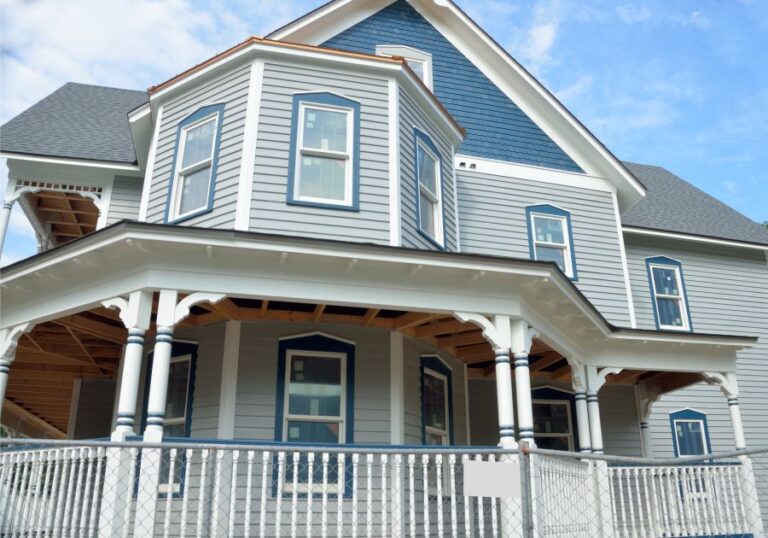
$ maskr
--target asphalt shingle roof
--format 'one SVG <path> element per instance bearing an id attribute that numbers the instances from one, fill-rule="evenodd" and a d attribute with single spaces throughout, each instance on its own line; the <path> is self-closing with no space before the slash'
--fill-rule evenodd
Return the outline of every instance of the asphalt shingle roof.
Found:
<path id="1" fill-rule="evenodd" d="M 127 113 L 149 100 L 145 92 L 74 83 L 68 83 L 0 127 L 0 151 L 4 152 L 67 158 L 74 158 L 125 163 L 136 163 L 136 156 L 127 119 Z"/>
<path id="2" fill-rule="evenodd" d="M 768 245 L 768 229 L 750 219 L 662 167 L 625 162 L 626 167 L 647 187 L 646 196 L 622 215 L 622 223 L 626 226 L 638 227 L 745 242 L 764 244 Z"/>

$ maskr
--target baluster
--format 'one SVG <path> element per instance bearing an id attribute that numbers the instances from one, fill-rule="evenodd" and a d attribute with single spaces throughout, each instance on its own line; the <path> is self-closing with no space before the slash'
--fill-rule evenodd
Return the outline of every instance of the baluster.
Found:
<path id="1" fill-rule="evenodd" d="M 13 522 L 11 530 L 12 533 L 21 533 L 23 530 L 24 495 L 22 489 L 25 483 L 27 483 L 31 458 L 30 452 L 25 452 L 22 457 L 21 468 L 17 470 L 17 477 L 16 484 L 13 489 L 14 490 L 13 511 Z"/>
<path id="2" fill-rule="evenodd" d="M 255 456 L 255 452 L 252 450 L 248 450 L 247 453 L 246 478 L 246 490 L 244 514 L 244 538 L 250 538 L 251 526 L 252 494 L 253 482 L 253 467 Z"/>
<path id="3" fill-rule="evenodd" d="M 136 476 L 140 452 L 135 447 L 131 449 L 131 459 L 129 467 L 129 479 L 128 483 L 129 485 L 131 498 L 132 498 L 136 483 Z M 127 538 L 129 535 L 129 531 L 131 527 L 131 519 L 132 503 L 129 497 L 129 501 L 125 503 L 123 523 L 123 538 Z"/>
<path id="4" fill-rule="evenodd" d="M 0 462 L 2 462 L 2 466 L 0 466 L 0 491 L 5 502 L 0 505 L 0 533 L 4 533 L 11 530 L 5 526 L 10 503 L 8 501 L 11 495 L 11 479 L 13 471 L 15 468 L 15 459 L 16 455 L 10 452 L 0 453 Z"/>
<path id="5" fill-rule="evenodd" d="M 285 452 L 278 452 L 278 463 L 277 490 L 275 524 L 275 536 L 278 538 L 281 536 L 282 505 L 283 497 L 283 488 L 285 477 L 284 467 L 285 463 Z"/>
<path id="6" fill-rule="evenodd" d="M 238 450 L 232 450 L 232 464 L 231 481 L 229 505 L 229 510 L 228 533 L 229 538 L 234 538 L 235 530 L 236 503 L 237 499 L 237 478 L 238 474 L 239 452 Z"/>
<path id="7" fill-rule="evenodd" d="M 53 467 L 52 463 L 54 450 L 46 450 L 42 453 L 41 460 L 41 469 L 40 473 L 41 477 L 39 487 L 36 492 L 35 525 L 36 529 L 35 536 L 43 536 L 46 531 L 45 527 L 47 516 L 47 512 L 49 512 L 49 503 L 48 494 L 53 472 Z M 2 532 L 2 525 L 0 522 L 0 532 Z M 0 476 L 0 485 L 3 479 Z M 91 511 L 95 512 L 95 508 Z"/>
<path id="8" fill-rule="evenodd" d="M 484 536 L 485 530 L 484 498 L 482 497 L 477 497 L 476 503 L 477 507 L 478 521 L 478 536 Z M 480 455 L 476 455 L 475 458 L 476 461 L 482 461 L 482 457 Z"/>
<path id="9" fill-rule="evenodd" d="M 79 489 L 80 481 L 79 475 L 80 475 L 81 466 L 79 461 L 77 449 L 73 449 L 70 453 L 70 465 L 68 485 L 65 509 L 65 514 L 63 522 L 64 526 L 68 526 L 69 531 L 68 533 L 71 537 L 72 533 L 73 505 L 75 500 L 75 496 L 74 492 L 75 488 Z M 75 479 L 76 473 L 78 478 Z"/>
<path id="10" fill-rule="evenodd" d="M 321 524 L 321 528 L 322 538 L 327 538 L 328 510 L 328 477 L 329 453 L 322 453 L 322 501 Z"/>
<path id="11" fill-rule="evenodd" d="M 33 461 L 33 470 L 31 479 L 28 485 L 28 495 L 26 524 L 27 528 L 27 535 L 30 536 L 37 531 L 37 518 L 39 499 L 40 483 L 42 480 L 42 471 L 44 459 L 44 450 L 34 452 Z"/>
<path id="12" fill-rule="evenodd" d="M 312 509 L 313 497 L 314 461 L 315 455 L 313 451 L 307 454 L 308 470 L 308 479 L 307 502 L 306 536 L 312 536 L 312 520 L 313 514 Z"/>
<path id="13" fill-rule="evenodd" d="M 84 468 L 86 464 L 85 455 L 85 448 L 78 449 L 78 456 L 77 460 L 78 470 L 77 480 L 75 488 L 75 498 L 73 504 L 70 522 L 70 533 L 75 532 L 78 536 L 79 517 L 82 510 L 82 498 L 84 474 Z"/>
<path id="14" fill-rule="evenodd" d="M 101 447 L 97 449 L 97 459 L 96 474 L 94 488 L 94 492 L 91 504 L 91 514 L 89 526 L 89 534 L 91 538 L 95 538 L 98 526 L 98 513 L 100 508 L 100 504 L 99 500 L 103 497 L 102 486 L 102 478 L 106 456 L 106 448 Z"/>
<path id="15" fill-rule="evenodd" d="M 358 514 L 358 470 L 359 454 L 356 453 L 352 455 L 352 532 L 351 534 L 353 538 L 357 538 Z"/>
<path id="16" fill-rule="evenodd" d="M 373 458 L 373 454 L 367 454 L 366 459 L 367 482 L 366 489 L 366 538 L 372 538 L 373 534 L 373 505 L 372 490 Z"/>
<path id="17" fill-rule="evenodd" d="M 201 467 L 200 484 L 197 515 L 197 527 L 196 532 L 197 538 L 203 538 L 204 524 L 204 513 L 206 501 L 206 492 L 208 468 L 208 461 L 211 451 L 208 449 L 201 449 Z"/>
<path id="18" fill-rule="evenodd" d="M 262 454 L 262 480 L 261 487 L 260 510 L 260 528 L 259 532 L 260 538 L 265 538 L 266 532 L 266 517 L 267 509 L 268 491 L 267 486 L 268 482 L 269 466 L 270 455 L 268 451 L 264 450 Z"/>
<path id="19" fill-rule="evenodd" d="M 394 514 L 392 526 L 392 535 L 402 536 L 404 530 L 403 523 L 403 504 L 402 459 L 401 453 L 394 456 L 394 469 L 392 502 L 393 506 L 392 511 Z"/>
<path id="20" fill-rule="evenodd" d="M 669 498 L 674 502 L 674 511 L 670 506 L 670 512 L 673 516 L 673 533 L 678 536 L 685 528 L 684 518 L 683 499 L 682 485 L 679 476 L 679 469 L 676 467 L 669 467 L 668 472 Z"/>
<path id="21" fill-rule="evenodd" d="M 627 485 L 626 489 L 628 498 L 627 497 L 627 502 L 629 510 L 630 521 L 631 537 L 636 538 L 637 536 L 637 528 L 639 521 L 636 524 L 635 517 L 635 509 L 636 503 L 640 499 L 635 500 L 632 487 L 633 477 L 636 478 L 636 468 L 629 469 L 625 469 L 625 473 L 627 481 Z"/>
<path id="22" fill-rule="evenodd" d="M 93 479 L 94 467 L 96 463 L 94 459 L 94 448 L 88 447 L 85 462 L 87 465 L 87 469 L 80 513 L 78 521 L 78 526 L 81 530 L 81 535 L 86 536 L 88 531 L 88 518 L 90 506 L 91 488 Z"/>
<path id="23" fill-rule="evenodd" d="M 428 474 L 429 458 L 429 454 L 422 454 L 422 472 L 423 506 L 424 514 L 423 518 L 424 524 L 424 535 L 426 536 L 430 535 L 430 521 L 429 498 L 429 489 Z"/>
<path id="24" fill-rule="evenodd" d="M 338 491 L 337 498 L 337 538 L 343 538 L 343 500 L 345 492 L 346 477 L 345 454 L 339 453 L 337 456 L 337 487 Z"/>
<path id="25" fill-rule="evenodd" d="M 221 510 L 220 502 L 221 486 L 222 464 L 225 453 L 222 449 L 215 452 L 214 474 L 214 478 L 212 515 L 210 529 L 210 533 L 217 537 L 220 533 L 219 527 L 220 525 L 219 521 Z"/>
<path id="26" fill-rule="evenodd" d="M 708 474 L 707 469 L 703 469 L 699 466 L 695 468 L 696 478 L 699 488 L 698 495 L 697 495 L 700 506 L 704 533 L 708 535 L 712 534 L 712 521 L 715 516 L 715 508 L 712 504 L 713 498 L 710 486 L 705 485 Z"/>
<path id="27" fill-rule="evenodd" d="M 411 454 L 408 456 L 409 478 L 409 519 L 411 538 L 416 538 L 416 511 L 415 504 L 416 506 L 415 493 L 415 455 Z"/>
<path id="28" fill-rule="evenodd" d="M 464 525 L 465 537 L 470 538 L 472 534 L 471 518 L 470 513 L 471 498 L 467 496 L 463 496 L 464 512 Z M 469 456 L 465 453 L 462 457 L 462 466 L 469 460 Z"/>
<path id="29" fill-rule="evenodd" d="M 190 476 L 192 464 L 193 452 L 192 448 L 185 451 L 183 463 L 184 469 L 183 487 L 186 488 L 182 495 L 182 499 L 180 529 L 180 538 L 186 538 L 186 533 L 189 505 L 189 501 L 192 493 L 192 489 L 190 481 Z"/>
<path id="30" fill-rule="evenodd" d="M 490 498 L 491 514 L 491 522 L 492 536 L 495 538 L 499 537 L 498 526 L 498 521 L 497 500 L 493 498 Z M 487 461 L 496 461 L 495 455 L 490 455 Z"/>
<path id="31" fill-rule="evenodd" d="M 717 477 L 719 485 L 718 489 L 723 507 L 723 514 L 724 522 L 722 532 L 724 534 L 732 534 L 735 530 L 733 524 L 732 509 L 730 500 L 731 498 L 728 492 L 728 472 L 727 467 L 720 467 Z"/>
<path id="32" fill-rule="evenodd" d="M 292 494 L 291 519 L 291 537 L 296 538 L 298 511 L 298 485 L 300 452 L 293 452 L 292 465 L 293 478 L 292 485 L 293 489 Z"/>
<path id="33" fill-rule="evenodd" d="M 435 457 L 437 488 L 437 514 L 438 536 L 442 537 L 444 533 L 443 495 L 442 486 L 442 471 L 443 455 L 438 453 Z"/>
<path id="34" fill-rule="evenodd" d="M 735 517 L 734 526 L 737 532 L 745 527 L 746 517 L 745 507 L 741 495 L 741 489 L 739 486 L 739 466 L 732 466 L 730 469 L 730 480 L 728 481 L 730 492 L 730 496 L 733 500 L 733 504 Z"/>
<path id="35" fill-rule="evenodd" d="M 689 467 L 686 469 L 690 493 L 689 499 L 692 501 L 692 508 L 694 523 L 694 527 L 692 527 L 698 535 L 703 534 L 703 516 L 701 510 L 699 498 L 700 496 L 696 489 L 696 475 L 694 467 Z"/>
<path id="36" fill-rule="evenodd" d="M 171 448 L 169 454 L 168 488 L 166 495 L 166 502 L 164 518 L 163 533 L 163 538 L 168 538 L 170 529 L 171 513 L 172 506 L 171 501 L 172 501 L 175 478 L 175 469 L 177 448 Z"/>

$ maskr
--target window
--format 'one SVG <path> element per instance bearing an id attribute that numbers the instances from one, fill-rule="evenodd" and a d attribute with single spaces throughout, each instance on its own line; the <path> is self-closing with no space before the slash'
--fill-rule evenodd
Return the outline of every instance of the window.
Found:
<path id="1" fill-rule="evenodd" d="M 690 314 L 688 308 L 682 271 L 682 265 L 678 261 L 664 257 L 655 257 L 646 259 L 657 329 L 691 331 Z"/>
<path id="2" fill-rule="evenodd" d="M 433 87 L 432 62 L 431 54 L 409 47 L 400 45 L 377 45 L 375 54 L 383 56 L 398 56 L 403 58 L 411 69 L 431 91 Z"/>
<path id="3" fill-rule="evenodd" d="M 415 148 L 418 203 L 418 221 L 419 231 L 431 241 L 441 248 L 443 241 L 443 222 L 441 164 L 438 149 L 425 134 L 417 130 L 415 134 Z"/>
<path id="4" fill-rule="evenodd" d="M 318 333 L 281 339 L 279 347 L 275 434 L 275 440 L 292 443 L 331 444 L 348 444 L 353 442 L 353 412 L 354 344 Z M 282 481 L 282 489 L 286 494 L 293 491 L 294 471 L 292 462 L 287 460 L 281 469 L 277 460 L 273 483 L 273 493 L 277 492 L 277 484 Z M 330 461 L 327 478 L 330 491 L 338 493 L 344 486 L 346 469 L 339 469 L 336 461 Z M 297 481 L 299 491 L 308 491 L 309 467 L 307 456 L 303 455 L 299 463 Z M 323 467 L 316 459 L 312 469 L 313 491 L 322 489 Z"/>
<path id="5" fill-rule="evenodd" d="M 288 203 L 295 204 L 357 210 L 358 205 L 359 161 L 359 103 L 330 93 L 298 94 L 294 97 L 292 137 L 292 156 L 289 172 Z"/>
<path id="6" fill-rule="evenodd" d="M 705 414 L 691 409 L 684 409 L 670 414 L 675 457 L 701 455 L 711 453 L 711 448 L 707 423 L 707 419 Z"/>
<path id="7" fill-rule="evenodd" d="M 570 451 L 574 450 L 573 427 L 571 416 L 571 403 L 567 400 L 533 400 L 534 438 L 537 447 L 546 449 Z"/>
<path id="8" fill-rule="evenodd" d="M 577 280 L 577 273 L 570 218 L 570 213 L 554 206 L 548 205 L 539 205 L 526 207 L 529 238 L 529 247 L 531 259 L 554 262 L 571 280 Z"/>
<path id="9" fill-rule="evenodd" d="M 166 222 L 175 222 L 198 215 L 211 209 L 213 200 L 213 187 L 215 183 L 219 146 L 224 105 L 210 105 L 200 109 L 180 122 L 178 128 L 172 176 L 170 184 L 169 199 L 166 214 Z"/>
<path id="10" fill-rule="evenodd" d="M 422 415 L 423 421 L 422 441 L 424 445 L 437 445 L 444 446 L 453 444 L 452 417 L 452 387 L 451 370 L 442 360 L 435 356 L 421 357 Z"/>

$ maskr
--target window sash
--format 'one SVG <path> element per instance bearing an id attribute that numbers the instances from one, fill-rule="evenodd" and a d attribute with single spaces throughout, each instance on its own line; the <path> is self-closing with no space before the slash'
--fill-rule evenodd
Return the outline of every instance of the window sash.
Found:
<path id="1" fill-rule="evenodd" d="M 684 294 L 684 290 L 680 268 L 673 265 L 650 264 L 650 276 L 651 284 L 654 295 L 654 301 L 659 324 L 659 328 L 674 330 L 688 330 L 690 325 L 690 321 L 688 316 L 687 305 Z M 661 310 L 659 304 L 659 299 L 664 299 L 677 301 L 681 320 L 683 325 L 671 325 L 663 323 L 661 317 Z M 678 293 L 674 294 L 662 293 L 658 291 L 654 271 L 656 269 L 672 270 L 675 276 Z"/>
<path id="2" fill-rule="evenodd" d="M 297 128 L 297 151 L 295 157 L 295 164 L 294 199 L 303 201 L 325 203 L 351 205 L 353 185 L 352 177 L 353 169 L 353 156 L 354 140 L 359 134 L 354 131 L 354 110 L 350 108 L 301 102 L 299 106 Z M 342 160 L 345 164 L 345 172 L 344 199 L 301 195 L 301 182 L 302 160 L 304 156 Z M 306 115 L 308 110 L 328 111 L 346 114 L 347 130 L 345 151 L 327 150 L 304 145 L 304 135 Z"/>
<path id="3" fill-rule="evenodd" d="M 701 445 L 705 455 L 709 450 L 706 436 L 705 421 L 702 419 L 673 419 L 673 434 L 679 455 L 694 455 L 692 454 L 682 454 L 682 448 L 680 445 L 680 439 L 677 432 L 677 424 L 691 424 L 698 423 L 700 427 L 699 433 L 701 438 Z M 691 429 L 686 429 L 687 432 L 691 433 Z"/>
<path id="4" fill-rule="evenodd" d="M 569 450 L 573 450 L 575 445 L 574 434 L 574 430 L 572 420 L 572 415 L 571 402 L 567 400 L 545 399 L 533 399 L 532 404 L 560 406 L 565 408 L 567 421 L 568 432 L 544 432 L 534 431 L 534 437 L 549 438 L 560 438 L 567 439 Z M 534 424 L 536 422 L 534 418 Z"/>
<path id="5" fill-rule="evenodd" d="M 567 220 L 564 216 L 535 213 L 531 213 L 531 227 L 530 232 L 532 236 L 532 241 L 534 248 L 534 256 L 537 261 L 539 259 L 538 250 L 539 247 L 545 247 L 563 250 L 563 256 L 565 263 L 565 268 L 564 272 L 568 277 L 573 277 L 573 266 L 571 256 L 570 236 L 567 224 Z M 536 218 L 559 221 L 562 229 L 563 243 L 538 240 L 536 234 Z"/>
<path id="6" fill-rule="evenodd" d="M 438 156 L 422 141 L 417 139 L 417 149 L 415 163 L 419 192 L 429 199 L 432 203 L 432 221 L 434 232 L 432 235 L 422 224 L 421 219 L 421 214 L 418 215 L 420 230 L 430 236 L 436 241 L 441 243 L 443 239 L 442 204 L 442 198 L 440 195 L 442 188 L 442 181 L 441 162 Z M 424 182 L 425 178 L 421 178 L 421 169 L 419 159 L 419 149 L 428 157 L 434 161 L 434 183 L 436 192 L 433 192 Z"/>
<path id="7" fill-rule="evenodd" d="M 424 368 L 424 377 L 430 376 L 442 383 L 444 396 L 443 401 L 443 422 L 446 426 L 446 428 L 442 429 L 435 426 L 432 426 L 427 423 L 427 417 L 425 411 L 424 422 L 425 431 L 429 434 L 440 435 L 444 437 L 446 445 L 451 444 L 449 440 L 451 423 L 450 422 L 449 397 L 449 386 L 448 379 L 446 376 L 428 368 Z"/>
<path id="8" fill-rule="evenodd" d="M 187 417 L 189 401 L 189 392 L 192 375 L 191 368 L 191 355 L 180 355 L 182 356 L 172 357 L 170 363 L 171 365 L 183 362 L 187 363 L 188 372 L 187 379 L 187 385 L 185 388 L 185 399 L 183 407 L 184 413 L 183 415 L 171 417 L 165 416 L 164 421 L 164 425 L 170 425 L 185 424 Z M 171 395 L 170 386 L 171 381 L 169 378 L 169 386 L 167 391 L 167 395 Z"/>
<path id="9" fill-rule="evenodd" d="M 180 214 L 180 209 L 182 204 L 183 190 L 181 187 L 182 180 L 187 176 L 204 169 L 212 166 L 217 136 L 219 117 L 219 113 L 214 113 L 182 128 L 180 140 L 178 142 L 178 153 L 176 156 L 176 170 L 174 176 L 173 199 L 173 218 L 177 219 L 196 212 L 206 207 L 207 203 Z M 211 138 L 211 145 L 208 157 L 197 162 L 190 164 L 185 167 L 182 166 L 186 149 L 187 136 L 190 131 L 203 125 L 210 122 L 214 122 L 213 135 Z M 213 179 L 211 173 L 209 175 L 206 201 L 210 195 L 211 186 Z"/>

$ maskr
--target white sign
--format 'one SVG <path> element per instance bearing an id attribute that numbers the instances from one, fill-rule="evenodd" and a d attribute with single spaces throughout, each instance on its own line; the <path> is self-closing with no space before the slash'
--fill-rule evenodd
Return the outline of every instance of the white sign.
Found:
<path id="1" fill-rule="evenodd" d="M 474 497 L 521 498 L 520 471 L 520 466 L 518 462 L 511 461 L 501 462 L 473 461 L 465 461 L 463 465 L 464 479 L 464 495 Z"/>

